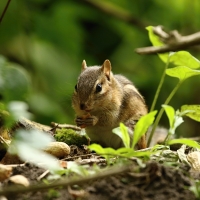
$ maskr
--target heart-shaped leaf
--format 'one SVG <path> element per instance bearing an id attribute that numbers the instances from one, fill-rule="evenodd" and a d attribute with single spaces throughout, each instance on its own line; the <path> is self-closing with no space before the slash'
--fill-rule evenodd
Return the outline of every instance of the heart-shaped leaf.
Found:
<path id="1" fill-rule="evenodd" d="M 148 30 L 149 38 L 153 46 L 164 46 L 164 44 L 157 35 L 154 34 L 153 30 L 153 26 L 149 26 L 145 28 Z M 161 53 L 163 54 L 158 54 L 161 60 L 165 63 L 167 63 L 168 58 L 169 54 L 170 53 Z"/>
<path id="2" fill-rule="evenodd" d="M 188 110 L 188 111 L 192 111 L 190 112 L 186 112 L 186 113 L 185 115 L 196 121 L 200 122 L 200 105 L 183 105 L 181 108 L 181 112 L 184 112 Z"/>
<path id="3" fill-rule="evenodd" d="M 200 70 L 194 70 L 189 68 L 185 66 L 177 66 L 179 67 L 170 68 L 166 70 L 166 74 L 172 77 L 176 77 L 177 78 L 181 81 L 183 81 L 190 77 L 198 75 L 200 75 Z"/>
<path id="4" fill-rule="evenodd" d="M 171 62 L 176 65 L 179 66 L 184 66 L 188 67 L 192 69 L 198 69 L 200 66 L 200 61 L 191 55 L 189 52 L 185 51 L 177 51 L 179 52 L 171 53 L 170 56 L 170 62 Z"/>

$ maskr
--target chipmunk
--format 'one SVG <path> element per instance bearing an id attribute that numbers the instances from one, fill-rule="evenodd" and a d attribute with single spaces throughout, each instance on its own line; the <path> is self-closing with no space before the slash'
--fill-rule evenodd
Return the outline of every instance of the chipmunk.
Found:
<path id="1" fill-rule="evenodd" d="M 121 75 L 113 75 L 111 68 L 111 64 L 109 60 L 105 60 L 102 66 L 95 66 L 87 67 L 85 60 L 82 63 L 82 71 L 78 79 L 72 98 L 72 106 L 75 111 L 77 116 L 75 120 L 77 126 L 84 128 L 85 127 L 86 132 L 92 142 L 98 143 L 105 147 L 111 147 L 115 149 L 123 147 L 123 143 L 120 137 L 112 132 L 113 129 L 119 126 L 120 122 L 124 123 L 129 129 L 130 135 L 131 137 L 133 134 L 135 125 L 142 115 L 148 114 L 147 107 L 144 100 L 142 96 L 130 80 L 125 77 Z M 139 141 L 137 145 L 139 149 L 146 148 L 146 140 L 144 135 Z"/>

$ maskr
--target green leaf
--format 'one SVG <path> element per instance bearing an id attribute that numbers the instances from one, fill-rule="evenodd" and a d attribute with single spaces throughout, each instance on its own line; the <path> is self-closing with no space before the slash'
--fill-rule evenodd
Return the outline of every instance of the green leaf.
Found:
<path id="1" fill-rule="evenodd" d="M 189 52 L 185 51 L 177 51 L 179 52 L 171 53 L 170 56 L 170 62 L 171 62 L 176 65 L 179 66 L 185 66 L 192 69 L 196 69 L 200 67 L 200 61 L 191 55 Z"/>
<path id="2" fill-rule="evenodd" d="M 67 162 L 67 169 L 73 172 L 82 176 L 87 176 L 89 174 L 89 170 L 88 170 L 82 166 L 81 166 L 76 163 L 71 161 L 72 162 L 68 161 L 70 162 Z"/>
<path id="3" fill-rule="evenodd" d="M 154 46 L 159 46 L 157 47 L 161 46 L 164 46 L 164 44 L 157 35 L 154 34 L 153 30 L 153 26 L 149 26 L 145 28 L 148 30 L 149 38 L 151 42 L 153 45 Z M 158 54 L 158 55 L 163 62 L 166 63 L 167 63 L 168 59 L 169 53 L 161 53 L 163 54 Z"/>
<path id="4" fill-rule="evenodd" d="M 127 148 L 123 147 L 118 149 L 115 151 L 119 154 L 117 155 L 120 155 L 124 157 L 133 157 L 135 154 L 135 150 L 131 148 Z"/>
<path id="5" fill-rule="evenodd" d="M 19 118 L 24 117 L 28 119 L 32 118 L 30 117 L 32 116 L 30 112 L 28 112 L 29 106 L 28 108 L 28 104 L 22 101 L 10 101 L 7 106 L 8 107 L 8 111 L 10 112 L 13 117 L 15 121 L 19 120 Z"/>
<path id="6" fill-rule="evenodd" d="M 122 140 L 124 144 L 125 147 L 128 148 L 130 147 L 130 137 L 128 132 L 128 128 L 122 123 L 120 123 L 120 127 L 118 127 L 114 129 L 113 128 L 113 133 L 114 133 L 119 136 Z"/>
<path id="7" fill-rule="evenodd" d="M 97 144 L 94 143 L 94 144 L 89 145 L 88 147 L 89 149 L 94 151 L 99 154 L 104 154 L 104 152 L 105 152 L 103 147 L 101 145 Z"/>
<path id="8" fill-rule="evenodd" d="M 175 112 L 174 108 L 168 105 L 162 105 L 162 106 L 164 109 L 168 117 L 170 125 L 169 134 L 175 134 L 175 131 L 178 126 L 184 122 L 182 116 L 179 111 Z"/>
<path id="9" fill-rule="evenodd" d="M 168 143 L 169 145 L 176 144 L 183 144 L 187 145 L 191 147 L 200 149 L 200 145 L 195 141 L 190 139 L 183 138 L 181 139 L 177 139 L 169 140 Z"/>
<path id="10" fill-rule="evenodd" d="M 0 109 L 1 117 L 3 118 L 5 127 L 10 128 L 21 118 L 25 117 L 25 118 L 29 119 L 33 116 L 32 115 L 28 110 L 29 109 L 28 104 L 22 101 L 10 101 L 6 104 L 0 104 Z"/>
<path id="11" fill-rule="evenodd" d="M 181 108 L 181 112 L 190 111 L 192 112 L 187 112 L 184 114 L 188 117 L 189 117 L 194 120 L 200 122 L 200 105 L 183 105 Z"/>
<path id="12" fill-rule="evenodd" d="M 157 112 L 158 111 L 153 111 L 151 112 L 146 115 L 141 117 L 139 121 L 137 123 L 135 127 L 133 139 L 132 148 L 134 148 L 137 143 L 142 136 L 143 135 L 145 134 L 150 125 L 154 122 L 155 116 Z"/>
<path id="13" fill-rule="evenodd" d="M 183 81 L 190 77 L 198 75 L 200 75 L 200 70 L 194 70 L 189 68 L 185 66 L 180 66 L 172 68 L 166 70 L 166 74 L 172 77 L 176 77 L 177 78 L 181 81 Z"/>
<path id="14" fill-rule="evenodd" d="M 143 151 L 145 152 L 141 151 L 135 151 L 135 150 L 131 148 L 127 148 L 123 147 L 124 148 L 121 148 L 117 150 L 116 151 L 118 155 L 129 158 L 132 157 L 148 157 L 152 154 L 151 153 L 150 151 Z"/>
<path id="15" fill-rule="evenodd" d="M 174 108 L 168 105 L 162 105 L 162 106 L 164 109 L 168 117 L 170 125 L 170 128 L 172 128 L 174 123 L 175 112 Z"/>
<path id="16" fill-rule="evenodd" d="M 184 121 L 182 117 L 183 116 L 176 115 L 175 117 L 173 131 L 175 131 L 171 133 L 174 134 L 177 127 L 181 125 Z"/>
<path id="17" fill-rule="evenodd" d="M 2 61 L 0 60 L 0 92 L 4 99 L 8 101 L 15 100 L 26 100 L 28 93 L 29 95 L 30 90 L 30 86 L 31 84 L 29 75 L 26 70 L 19 65 L 17 65 L 13 63 L 6 62 L 1 64 Z"/>
<path id="18" fill-rule="evenodd" d="M 109 155 L 110 156 L 120 156 L 129 158 L 132 157 L 148 157 L 152 154 L 151 153 L 150 151 L 141 152 L 139 151 L 135 151 L 135 150 L 131 148 L 127 148 L 123 147 L 116 150 L 111 148 L 104 148 L 102 147 L 98 144 L 93 144 L 89 146 L 90 151 L 91 150 L 93 150 L 98 154 L 99 154 L 103 156 L 107 159 Z"/>
<path id="19" fill-rule="evenodd" d="M 18 130 L 20 131 L 17 131 L 13 140 L 9 148 L 9 153 L 13 154 L 17 154 L 22 160 L 27 161 L 28 159 L 28 161 L 37 165 L 41 163 L 48 169 L 54 171 L 60 170 L 61 168 L 56 158 L 44 152 L 43 149 L 52 141 L 53 141 L 52 137 L 46 133 L 34 130 L 27 131 L 23 130 Z M 39 141 L 38 143 L 38 139 L 39 137 Z"/>
<path id="20" fill-rule="evenodd" d="M 110 148 L 103 148 L 101 145 L 97 144 L 92 144 L 88 146 L 89 149 L 94 151 L 98 154 L 102 155 L 106 158 L 108 158 L 107 155 L 111 155 L 115 156 L 113 155 L 118 155 L 117 151 L 115 149 L 108 147 Z"/>
<path id="21" fill-rule="evenodd" d="M 34 130 L 30 130 L 28 131 L 24 130 L 20 130 L 15 133 L 14 141 L 17 142 L 21 142 L 27 144 L 27 145 L 37 149 L 44 149 L 49 143 L 53 141 L 53 138 L 48 134 L 40 131 Z M 40 142 L 38 142 L 38 137 L 39 139 Z"/>

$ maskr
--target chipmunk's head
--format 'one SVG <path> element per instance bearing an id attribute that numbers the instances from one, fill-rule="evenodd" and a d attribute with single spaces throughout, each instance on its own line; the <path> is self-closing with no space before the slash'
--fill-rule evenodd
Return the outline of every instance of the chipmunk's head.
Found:
<path id="1" fill-rule="evenodd" d="M 103 108 L 105 104 L 105 100 L 109 100 L 110 96 L 111 96 L 109 91 L 112 90 L 112 85 L 113 75 L 111 71 L 111 64 L 109 60 L 105 60 L 102 66 L 95 66 L 87 67 L 85 60 L 82 63 L 82 71 L 79 77 L 78 76 L 78 81 L 75 87 L 75 90 L 72 99 L 72 105 L 78 115 L 82 113 L 82 114 L 86 112 L 93 113 Z"/>

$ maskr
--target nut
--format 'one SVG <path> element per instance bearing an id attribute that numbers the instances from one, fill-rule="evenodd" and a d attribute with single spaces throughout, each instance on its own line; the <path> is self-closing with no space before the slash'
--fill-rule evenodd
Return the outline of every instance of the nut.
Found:
<path id="1" fill-rule="evenodd" d="M 30 184 L 27 178 L 21 175 L 15 175 L 9 178 L 9 180 L 10 182 L 16 184 L 21 185 L 27 187 L 30 185 Z"/>
<path id="2" fill-rule="evenodd" d="M 70 154 L 70 148 L 66 143 L 62 142 L 52 142 L 48 145 L 49 146 L 45 148 L 45 152 L 46 152 L 58 158 L 63 158 Z"/>

